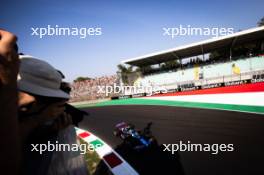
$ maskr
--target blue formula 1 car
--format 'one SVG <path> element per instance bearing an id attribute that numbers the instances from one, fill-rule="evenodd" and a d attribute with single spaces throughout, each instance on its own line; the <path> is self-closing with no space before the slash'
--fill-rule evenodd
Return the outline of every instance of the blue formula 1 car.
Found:
<path id="1" fill-rule="evenodd" d="M 151 148 L 158 146 L 157 140 L 154 138 L 151 132 L 151 127 L 152 123 L 148 123 L 146 127 L 141 131 L 140 130 L 136 130 L 134 125 L 126 123 L 127 122 L 122 122 L 115 125 L 114 135 L 122 139 L 125 145 L 126 145 L 133 149 L 138 151 L 146 149 Z"/>

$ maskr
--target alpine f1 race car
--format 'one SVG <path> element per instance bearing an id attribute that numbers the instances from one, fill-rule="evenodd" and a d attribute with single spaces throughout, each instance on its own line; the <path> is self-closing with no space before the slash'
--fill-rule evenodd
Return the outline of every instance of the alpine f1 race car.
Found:
<path id="1" fill-rule="evenodd" d="M 115 125 L 114 134 L 116 136 L 122 139 L 125 145 L 126 145 L 133 149 L 138 151 L 150 148 L 156 148 L 158 145 L 157 141 L 153 135 L 152 134 L 150 129 L 152 124 L 151 122 L 147 124 L 147 126 L 142 130 L 136 130 L 135 126 L 131 124 L 129 124 L 125 122 L 122 122 Z"/>

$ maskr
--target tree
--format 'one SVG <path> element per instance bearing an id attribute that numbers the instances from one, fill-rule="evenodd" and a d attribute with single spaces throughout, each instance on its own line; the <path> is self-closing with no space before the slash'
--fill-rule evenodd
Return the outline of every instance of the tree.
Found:
<path id="1" fill-rule="evenodd" d="M 129 74 L 133 72 L 133 66 L 128 66 L 128 67 L 122 64 L 118 64 L 120 65 L 117 65 L 118 71 L 121 75 L 122 82 L 125 84 L 126 84 L 130 83 L 128 82 L 128 78 Z"/>
<path id="2" fill-rule="evenodd" d="M 257 24 L 259 27 L 262 26 L 264 26 L 264 17 L 262 17 Z"/>
<path id="3" fill-rule="evenodd" d="M 160 69 L 163 70 L 171 70 L 179 67 L 180 65 L 179 61 L 177 60 L 170 60 L 172 61 L 168 61 L 161 64 Z"/>
<path id="4" fill-rule="evenodd" d="M 213 51 L 209 53 L 209 59 L 212 61 L 217 61 L 226 59 L 230 57 L 230 51 L 228 47 L 223 47 L 225 48 L 218 49 Z"/>
<path id="5" fill-rule="evenodd" d="M 137 72 L 141 72 L 143 74 L 147 74 L 152 72 L 153 71 L 153 67 L 149 65 L 145 66 L 142 66 L 137 68 L 136 70 Z"/>
<path id="6" fill-rule="evenodd" d="M 220 55 L 219 51 L 215 50 L 215 51 L 210 52 L 209 57 L 210 60 L 215 60 L 219 58 L 220 56 L 221 58 L 221 53 Z"/>
<path id="7" fill-rule="evenodd" d="M 75 82 L 79 82 L 87 80 L 91 80 L 91 78 L 87 77 L 78 77 L 73 81 Z"/>

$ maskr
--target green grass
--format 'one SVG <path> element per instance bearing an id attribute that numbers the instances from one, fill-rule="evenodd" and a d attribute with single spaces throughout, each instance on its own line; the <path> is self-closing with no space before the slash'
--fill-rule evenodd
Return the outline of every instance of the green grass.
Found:
<path id="1" fill-rule="evenodd" d="M 86 162 L 87 168 L 89 172 L 90 175 L 93 175 L 94 174 L 99 163 L 100 161 L 101 163 L 101 160 L 97 153 L 95 151 L 91 151 L 87 150 L 86 154 L 84 156 Z M 87 144 L 87 148 L 88 147 L 88 143 L 84 142 L 81 138 L 80 140 L 80 144 Z"/>

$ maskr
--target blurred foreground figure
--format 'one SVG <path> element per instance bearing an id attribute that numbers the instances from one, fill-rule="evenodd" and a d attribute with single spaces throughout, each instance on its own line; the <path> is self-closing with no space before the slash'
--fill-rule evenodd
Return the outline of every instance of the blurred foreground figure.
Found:
<path id="1" fill-rule="evenodd" d="M 17 53 L 18 49 L 16 43 L 16 36 L 6 31 L 0 29 L 0 116 L 1 120 L 0 124 L 1 142 L 0 146 L 1 154 L 1 172 L 8 172 L 9 175 L 15 174 L 19 174 L 20 168 L 20 160 L 21 160 L 19 136 L 18 128 L 17 111 L 17 88 L 16 79 L 19 65 L 19 61 Z"/>
<path id="2" fill-rule="evenodd" d="M 65 112 L 71 115 L 72 117 L 72 124 L 78 127 L 79 123 L 82 121 L 85 116 L 89 116 L 89 113 L 85 111 L 78 109 L 75 107 L 69 104 L 65 104 Z M 66 82 L 62 82 L 61 85 L 60 89 L 70 95 L 71 89 L 71 88 L 70 84 Z M 64 76 L 59 70 L 59 72 L 62 76 L 63 79 L 64 77 Z"/>
<path id="3" fill-rule="evenodd" d="M 61 175 L 66 174 L 71 175 L 75 174 L 82 175 L 87 175 L 87 170 L 83 158 L 80 154 L 80 151 L 57 151 L 59 150 L 50 151 L 46 150 L 41 153 L 38 151 L 32 151 L 32 144 L 36 145 L 39 144 L 44 144 L 48 145 L 48 143 L 53 145 L 66 144 L 70 146 L 77 143 L 76 134 L 72 122 L 72 116 L 66 112 L 66 103 L 69 98 L 69 94 L 61 90 L 62 77 L 60 73 L 48 63 L 30 56 L 22 55 L 20 57 L 21 61 L 18 79 L 17 81 L 19 92 L 19 118 L 22 137 L 24 161 L 23 170 L 23 174 L 30 175 Z"/>

